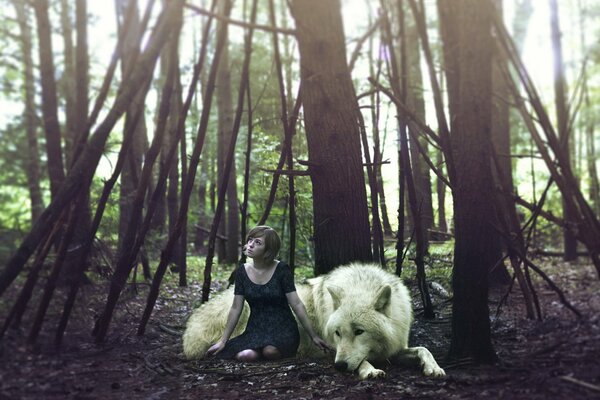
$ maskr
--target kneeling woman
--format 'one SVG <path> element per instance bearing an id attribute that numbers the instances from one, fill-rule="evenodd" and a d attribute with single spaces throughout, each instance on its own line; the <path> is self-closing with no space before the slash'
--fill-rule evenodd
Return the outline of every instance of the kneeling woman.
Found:
<path id="1" fill-rule="evenodd" d="M 221 358 L 235 358 L 241 361 L 254 361 L 262 358 L 270 360 L 294 356 L 299 346 L 299 336 L 298 327 L 290 308 L 290 306 L 316 346 L 326 351 L 330 349 L 329 345 L 315 333 L 303 304 L 296 291 L 291 270 L 287 264 L 275 259 L 281 245 L 281 241 L 276 231 L 267 226 L 258 226 L 249 231 L 245 252 L 246 256 L 252 259 L 253 263 L 241 264 L 235 274 L 234 300 L 228 316 L 226 327 L 220 340 L 209 348 L 206 354 L 208 356 L 219 354 Z M 237 324 L 243 308 L 244 300 L 248 302 L 251 312 L 245 331 L 241 335 L 229 340 Z"/>

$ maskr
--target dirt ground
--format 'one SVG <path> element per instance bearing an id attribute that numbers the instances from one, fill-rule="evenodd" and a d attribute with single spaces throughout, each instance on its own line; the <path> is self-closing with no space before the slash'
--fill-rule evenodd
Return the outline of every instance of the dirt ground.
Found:
<path id="1" fill-rule="evenodd" d="M 498 300 L 504 292 L 493 293 L 491 304 L 494 344 L 500 360 L 495 366 L 477 366 L 467 361 L 449 364 L 443 360 L 449 346 L 450 302 L 439 295 L 433 297 L 440 315 L 434 320 L 424 320 L 419 315 L 419 305 L 415 303 L 416 319 L 411 336 L 411 344 L 428 346 L 448 375 L 442 379 L 431 379 L 422 376 L 418 369 L 386 364 L 387 379 L 361 382 L 352 374 L 340 373 L 333 369 L 331 359 L 296 359 L 252 364 L 229 361 L 186 361 L 181 354 L 181 335 L 185 321 L 200 293 L 199 284 L 183 288 L 164 288 L 145 337 L 136 336 L 137 323 L 145 302 L 146 285 L 139 285 L 137 295 L 131 292 L 124 294 L 106 342 L 100 345 L 93 343 L 90 333 L 94 317 L 105 296 L 106 290 L 99 285 L 85 287 L 78 303 L 75 321 L 71 321 L 64 343 L 59 349 L 51 345 L 55 319 L 59 311 L 52 308 L 43 332 L 34 348 L 25 345 L 29 324 L 25 321 L 22 329 L 10 330 L 0 342 L 0 399 L 331 399 L 530 399 L 600 399 L 600 283 L 592 266 L 583 263 L 569 264 L 547 259 L 539 262 L 565 292 L 568 298 L 585 316 L 578 319 L 560 303 L 556 294 L 543 284 L 536 285 L 545 317 L 543 321 L 525 320 L 518 291 L 514 289 L 497 317 Z M 6 316 L 9 293 L 0 305 L 0 323 Z"/>

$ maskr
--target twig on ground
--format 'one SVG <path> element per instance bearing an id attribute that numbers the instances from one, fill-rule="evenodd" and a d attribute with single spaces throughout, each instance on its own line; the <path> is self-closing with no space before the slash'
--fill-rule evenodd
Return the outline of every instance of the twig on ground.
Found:
<path id="1" fill-rule="evenodd" d="M 600 392 L 600 386 L 589 383 L 575 378 L 569 375 L 564 375 L 566 376 L 561 376 L 560 379 L 570 382 L 589 389 L 592 390 Z"/>

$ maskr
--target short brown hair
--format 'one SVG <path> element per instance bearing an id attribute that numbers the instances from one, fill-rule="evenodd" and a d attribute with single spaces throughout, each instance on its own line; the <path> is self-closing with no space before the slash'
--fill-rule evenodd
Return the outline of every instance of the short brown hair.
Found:
<path id="1" fill-rule="evenodd" d="M 255 227 L 250 230 L 247 236 L 247 241 L 253 238 L 264 238 L 265 244 L 265 250 L 264 257 L 266 261 L 271 262 L 276 258 L 278 254 L 281 247 L 281 240 L 277 232 L 272 228 L 268 226 L 264 225 L 260 225 Z"/>

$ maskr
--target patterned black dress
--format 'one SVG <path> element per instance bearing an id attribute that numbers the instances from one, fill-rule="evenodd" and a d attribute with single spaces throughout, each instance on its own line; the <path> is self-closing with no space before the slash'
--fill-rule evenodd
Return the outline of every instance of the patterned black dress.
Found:
<path id="1" fill-rule="evenodd" d="M 299 333 L 297 323 L 288 304 L 286 293 L 296 291 L 290 266 L 280 261 L 276 267 L 272 277 L 266 284 L 262 285 L 253 283 L 248 276 L 243 263 L 239 266 L 235 275 L 235 295 L 243 295 L 250 307 L 250 314 L 245 331 L 240 335 L 228 341 L 225 347 L 216 357 L 222 358 L 232 358 L 239 352 L 246 349 L 259 349 L 269 345 L 275 346 L 284 357 L 291 357 L 295 355 L 299 345 Z"/>

